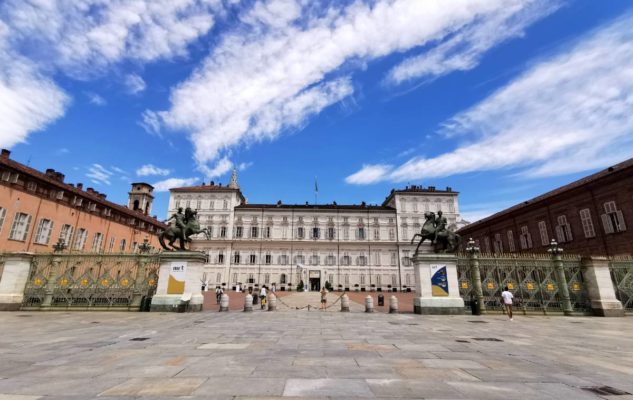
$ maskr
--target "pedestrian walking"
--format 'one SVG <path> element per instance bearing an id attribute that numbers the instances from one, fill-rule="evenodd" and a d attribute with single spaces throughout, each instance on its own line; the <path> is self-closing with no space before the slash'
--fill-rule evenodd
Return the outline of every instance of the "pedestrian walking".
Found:
<path id="1" fill-rule="evenodd" d="M 324 287 L 323 287 L 320 292 L 321 296 L 321 309 L 325 311 L 326 309 L 327 302 L 327 298 L 328 290 Z"/>
<path id="2" fill-rule="evenodd" d="M 512 309 L 513 299 L 514 298 L 513 294 L 508 290 L 510 289 L 506 286 L 501 294 L 506 311 L 509 317 L 509 320 L 512 321 L 513 319 Z"/>
<path id="3" fill-rule="evenodd" d="M 253 288 L 251 287 L 248 288 L 248 292 L 252 297 L 253 301 L 252 305 L 253 303 L 254 306 L 258 304 L 258 297 L 259 297 L 257 293 L 253 294 Z"/>
<path id="4" fill-rule="evenodd" d="M 215 294 L 216 292 L 216 304 L 220 304 L 222 293 L 223 295 L 223 291 L 221 287 L 219 286 L 217 286 L 216 289 Z"/>
<path id="5" fill-rule="evenodd" d="M 261 287 L 260 294 L 260 299 L 261 309 L 264 309 L 266 304 L 267 293 L 267 289 L 265 285 Z"/>

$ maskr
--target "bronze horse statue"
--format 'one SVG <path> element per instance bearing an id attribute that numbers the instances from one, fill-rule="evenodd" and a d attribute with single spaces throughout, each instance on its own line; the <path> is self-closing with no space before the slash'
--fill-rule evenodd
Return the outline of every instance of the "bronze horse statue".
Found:
<path id="1" fill-rule="evenodd" d="M 420 233 L 416 233 L 411 240 L 412 245 L 418 236 L 420 239 L 413 254 L 417 254 L 420 246 L 424 241 L 428 239 L 433 247 L 434 253 L 452 253 L 456 252 L 461 242 L 461 236 L 442 226 L 440 219 L 441 217 L 436 218 L 435 213 L 431 212 L 424 213 L 425 221 L 421 229 Z"/>
<path id="2" fill-rule="evenodd" d="M 166 250 L 173 251 L 173 250 L 186 251 L 185 242 L 191 242 L 190 236 L 195 235 L 203 232 L 208 240 L 211 237 L 208 228 L 200 228 L 200 224 L 195 217 L 196 212 L 191 210 L 190 208 L 186 208 L 185 214 L 183 222 L 184 226 L 184 230 L 177 224 L 179 223 L 172 224 L 164 231 L 159 235 L 158 239 L 162 247 Z M 180 248 L 174 246 L 174 242 L 178 239 L 180 242 Z M 168 244 L 165 244 L 165 239 L 168 239 Z"/>

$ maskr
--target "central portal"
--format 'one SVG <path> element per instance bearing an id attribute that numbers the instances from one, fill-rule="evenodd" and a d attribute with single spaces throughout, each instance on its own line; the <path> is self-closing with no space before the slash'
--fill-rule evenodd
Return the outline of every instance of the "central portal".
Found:
<path id="1" fill-rule="evenodd" d="M 321 287 L 320 286 L 320 271 L 318 270 L 310 270 L 309 272 L 309 276 L 310 290 L 313 291 L 320 291 Z"/>

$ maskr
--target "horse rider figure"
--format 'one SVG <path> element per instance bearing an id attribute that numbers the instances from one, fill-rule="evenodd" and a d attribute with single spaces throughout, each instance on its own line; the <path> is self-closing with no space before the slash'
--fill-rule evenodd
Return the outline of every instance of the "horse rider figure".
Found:
<path id="1" fill-rule="evenodd" d="M 173 220 L 172 226 L 178 228 L 178 236 L 183 244 L 186 240 L 185 235 L 186 225 L 188 221 L 187 214 L 183 214 L 183 208 L 179 206 L 177 213 L 175 213 L 167 220 L 164 222 L 167 223 Z M 191 214 L 191 210 L 188 206 L 187 210 Z"/>
<path id="2" fill-rule="evenodd" d="M 447 219 L 443 215 L 441 210 L 437 212 L 435 220 L 435 230 L 434 239 L 431 243 L 437 243 L 439 239 L 446 239 L 448 235 L 447 227 L 448 223 Z"/>

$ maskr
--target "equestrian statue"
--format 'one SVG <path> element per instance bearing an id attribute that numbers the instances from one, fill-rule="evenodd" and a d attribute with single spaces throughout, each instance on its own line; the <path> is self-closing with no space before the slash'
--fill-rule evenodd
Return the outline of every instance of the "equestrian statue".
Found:
<path id="1" fill-rule="evenodd" d="M 190 236 L 195 235 L 203 232 L 208 240 L 210 236 L 208 228 L 201 229 L 196 217 L 198 213 L 187 206 L 183 215 L 183 207 L 179 207 L 177 212 L 172 215 L 165 223 L 170 223 L 169 227 L 159 235 L 159 242 L 164 249 L 170 251 L 186 251 L 185 242 L 191 242 Z M 180 247 L 173 246 L 176 240 L 180 240 Z M 168 239 L 168 244 L 165 244 L 165 239 Z"/>
<path id="2" fill-rule="evenodd" d="M 447 228 L 447 219 L 442 215 L 442 211 L 438 211 L 437 216 L 432 212 L 427 212 L 424 214 L 425 220 L 420 233 L 416 233 L 411 240 L 411 244 L 413 244 L 416 238 L 420 236 L 420 239 L 415 250 L 414 255 L 417 254 L 420 246 L 425 240 L 429 240 L 435 253 L 455 253 L 457 250 L 461 241 L 461 236 Z"/>

